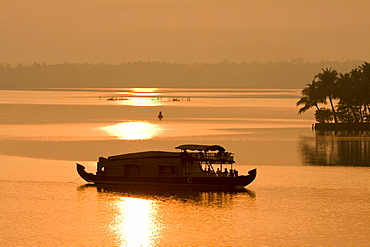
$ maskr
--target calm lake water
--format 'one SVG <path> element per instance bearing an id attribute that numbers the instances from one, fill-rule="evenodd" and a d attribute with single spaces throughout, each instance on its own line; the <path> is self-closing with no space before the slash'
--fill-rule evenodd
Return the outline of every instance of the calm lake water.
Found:
<path id="1" fill-rule="evenodd" d="M 365 246 L 370 244 L 369 224 L 370 220 L 370 133 L 325 132 L 319 133 L 312 131 L 311 126 L 314 122 L 313 111 L 298 116 L 296 103 L 300 97 L 300 90 L 194 89 L 138 89 L 69 89 L 47 90 L 0 90 L 0 217 L 0 246 L 227 246 L 264 246 L 268 245 L 303 246 L 329 245 L 334 246 Z M 76 162 L 84 164 L 88 171 L 94 172 L 98 157 L 133 152 L 155 150 L 172 151 L 180 144 L 219 144 L 235 154 L 236 167 L 241 175 L 254 168 L 258 169 L 257 179 L 241 193 L 216 192 L 144 188 L 135 190 L 117 187 L 99 187 L 86 183 L 78 177 L 75 167 Z M 164 116 L 162 122 L 157 117 L 160 110 Z"/>

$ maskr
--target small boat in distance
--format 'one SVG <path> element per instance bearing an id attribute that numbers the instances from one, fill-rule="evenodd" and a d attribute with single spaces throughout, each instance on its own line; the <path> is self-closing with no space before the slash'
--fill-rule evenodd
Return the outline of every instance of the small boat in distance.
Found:
<path id="1" fill-rule="evenodd" d="M 132 185 L 163 186 L 200 187 L 210 189 L 241 189 L 252 182 L 255 178 L 257 173 L 256 169 L 250 170 L 247 175 L 239 175 L 237 170 L 233 169 L 234 157 L 232 153 L 226 152 L 224 148 L 218 145 L 189 145 L 182 145 L 175 148 L 181 151 L 179 152 L 149 151 L 110 156 L 109 158 L 100 157 L 97 166 L 97 173 L 86 173 L 84 165 L 77 164 L 77 172 L 84 180 L 98 184 L 113 184 Z M 231 166 L 228 171 L 226 165 Z M 218 166 L 216 171 L 214 166 Z"/>

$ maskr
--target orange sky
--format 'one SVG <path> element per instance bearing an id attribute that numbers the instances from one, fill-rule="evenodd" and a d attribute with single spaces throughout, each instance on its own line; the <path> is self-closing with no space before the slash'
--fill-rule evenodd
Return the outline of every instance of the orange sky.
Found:
<path id="1" fill-rule="evenodd" d="M 356 59 L 370 61 L 370 1 L 362 0 L 143 0 L 0 0 L 0 62 L 5 63 L 33 62 L 58 63 L 65 62 L 90 63 L 119 63 L 131 61 L 160 61 L 185 63 L 202 62 L 219 62 L 225 59 L 237 62 L 248 61 L 289 61 L 295 58 L 302 58 L 306 61 L 335 60 L 344 61 L 350 59 Z"/>

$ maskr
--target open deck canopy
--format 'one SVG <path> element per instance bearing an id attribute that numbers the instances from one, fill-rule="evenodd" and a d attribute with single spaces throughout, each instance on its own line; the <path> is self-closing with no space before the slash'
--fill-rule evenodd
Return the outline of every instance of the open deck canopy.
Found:
<path id="1" fill-rule="evenodd" d="M 177 147 L 176 148 L 176 149 L 187 150 L 207 151 L 219 151 L 224 152 L 225 150 L 226 149 L 218 145 L 199 145 L 187 144 L 185 145 L 181 145 Z"/>

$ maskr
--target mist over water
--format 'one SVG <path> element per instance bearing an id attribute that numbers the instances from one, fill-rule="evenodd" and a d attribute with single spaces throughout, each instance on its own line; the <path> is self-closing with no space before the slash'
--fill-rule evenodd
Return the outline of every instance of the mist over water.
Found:
<path id="1" fill-rule="evenodd" d="M 296 58 L 301 58 L 308 61 L 333 60 L 338 61 L 351 59 L 368 60 L 370 53 L 368 48 L 369 38 L 369 14 L 370 2 L 361 0 L 293 1 L 288 0 L 270 1 L 237 0 L 232 2 L 216 0 L 211 4 L 207 1 L 194 1 L 176 2 L 165 0 L 158 0 L 154 2 L 150 0 L 122 1 L 111 0 L 99 1 L 84 1 L 66 0 L 59 2 L 45 0 L 31 1 L 19 1 L 3 0 L 0 21 L 0 28 L 4 34 L 1 40 L 1 53 L 0 62 L 25 63 L 39 62 L 52 63 L 70 62 L 75 63 L 117 63 L 139 61 L 163 61 L 184 63 L 203 62 L 219 62 L 225 59 L 237 62 L 268 61 L 290 61 Z M 338 17 L 341 13 L 345 18 Z"/>
<path id="2" fill-rule="evenodd" d="M 0 229 L 4 234 L 0 239 L 1 245 L 116 245 L 120 246 L 229 245 L 366 245 L 370 241 L 367 232 L 370 215 L 369 207 L 370 189 L 368 183 L 370 138 L 368 132 L 354 133 L 333 132 L 317 133 L 310 128 L 314 121 L 312 111 L 299 116 L 295 104 L 300 97 L 300 90 L 199 89 L 145 88 L 106 89 L 92 88 L 88 89 L 0 90 L 0 180 L 1 208 Z M 239 174 L 246 174 L 250 169 L 257 168 L 258 172 L 256 180 L 240 193 L 179 190 L 168 189 L 160 191 L 146 187 L 134 190 L 125 188 L 88 185 L 78 177 L 75 167 L 76 162 L 84 164 L 89 172 L 95 172 L 98 157 L 150 150 L 175 151 L 175 147 L 182 144 L 219 144 L 234 154 Z M 160 121 L 157 117 L 160 110 L 165 117 Z"/>

